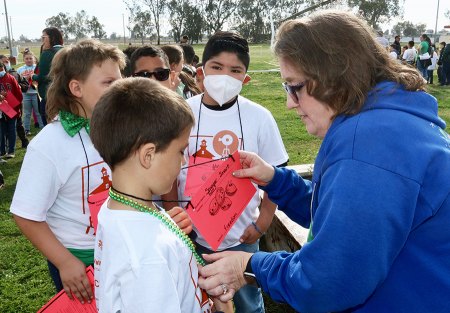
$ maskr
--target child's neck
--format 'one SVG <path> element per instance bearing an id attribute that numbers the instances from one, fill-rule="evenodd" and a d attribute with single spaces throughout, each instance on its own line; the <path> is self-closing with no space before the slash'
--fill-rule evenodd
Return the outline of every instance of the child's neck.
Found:
<path id="1" fill-rule="evenodd" d="M 130 177 L 134 177 L 132 175 L 125 173 L 118 174 L 113 171 L 113 190 L 117 193 L 131 201 L 135 201 L 152 209 L 156 209 L 156 207 L 152 200 L 152 192 L 150 191 L 137 181 L 135 180 L 130 180 Z M 123 203 L 116 201 L 110 201 L 110 208 L 118 210 L 130 210 L 135 211 L 137 210 Z"/>
<path id="2" fill-rule="evenodd" d="M 151 198 L 147 199 L 124 192 L 113 187 L 112 186 L 114 193 L 115 193 L 122 197 L 125 201 L 126 200 L 139 203 L 139 204 L 144 206 L 150 210 L 153 210 L 158 211 L 158 210 L 155 205 L 151 199 Z M 111 198 L 108 204 L 108 208 L 114 210 L 115 210 L 139 211 L 137 209 L 121 201 L 117 200 Z"/>

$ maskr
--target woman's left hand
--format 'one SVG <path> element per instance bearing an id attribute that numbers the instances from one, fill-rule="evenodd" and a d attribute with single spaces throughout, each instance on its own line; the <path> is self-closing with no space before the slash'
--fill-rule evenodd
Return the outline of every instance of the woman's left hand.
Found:
<path id="1" fill-rule="evenodd" d="M 189 216 L 185 210 L 180 207 L 177 206 L 166 212 L 169 214 L 169 215 L 180 228 L 181 230 L 187 234 L 189 234 L 192 230 L 192 222 Z"/>
<path id="2" fill-rule="evenodd" d="M 200 276 L 198 281 L 201 288 L 205 289 L 207 293 L 215 297 L 217 297 L 224 302 L 231 300 L 236 292 L 243 286 L 246 284 L 243 273 L 252 254 L 250 253 L 238 251 L 227 251 L 208 255 L 202 255 L 207 262 L 214 262 L 203 267 L 199 267 L 199 272 Z"/>

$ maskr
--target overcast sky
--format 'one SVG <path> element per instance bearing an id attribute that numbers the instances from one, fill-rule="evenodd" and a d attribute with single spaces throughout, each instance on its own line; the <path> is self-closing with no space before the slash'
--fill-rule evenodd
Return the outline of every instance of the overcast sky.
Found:
<path id="1" fill-rule="evenodd" d="M 122 19 L 124 14 L 126 24 L 128 15 L 125 5 L 122 0 L 79 0 L 75 1 L 57 0 L 6 0 L 8 13 L 12 21 L 12 30 L 14 38 L 17 39 L 22 34 L 31 39 L 40 37 L 42 29 L 45 28 L 45 20 L 50 17 L 56 15 L 60 12 L 69 13 L 73 17 L 77 11 L 84 9 L 89 16 L 96 16 L 105 27 L 108 36 L 113 32 L 123 36 L 123 24 Z M 405 0 L 403 20 L 407 20 L 411 21 L 415 24 L 420 22 L 427 24 L 427 29 L 435 29 L 437 6 L 438 0 Z M 440 0 L 440 5 L 438 21 L 438 31 L 442 29 L 444 25 L 450 25 L 450 20 L 444 17 L 444 12 L 450 9 L 450 0 Z M 5 36 L 6 32 L 4 9 L 3 3 L 0 1 L 0 11 L 2 14 L 0 17 L 0 37 Z M 382 26 L 385 31 L 401 19 L 395 19 L 388 25 Z M 162 29 L 166 31 L 170 28 L 165 21 L 166 25 L 162 25 Z"/>

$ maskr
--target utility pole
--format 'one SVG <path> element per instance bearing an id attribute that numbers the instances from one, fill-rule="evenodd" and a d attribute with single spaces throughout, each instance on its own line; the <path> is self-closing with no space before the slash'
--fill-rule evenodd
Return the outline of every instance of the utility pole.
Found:
<path id="1" fill-rule="evenodd" d="M 123 29 L 124 41 L 124 45 L 126 45 L 126 40 L 125 25 L 125 20 L 124 15 L 122 12 L 123 22 Z"/>
<path id="2" fill-rule="evenodd" d="M 10 28 L 12 41 L 14 41 L 13 29 L 12 22 L 12 16 L 9 16 L 10 22 Z"/>
<path id="3" fill-rule="evenodd" d="M 436 19 L 435 27 L 434 38 L 434 42 L 436 45 L 437 39 L 437 26 L 438 22 L 439 6 L 440 0 L 438 0 L 437 8 Z"/>
<path id="4" fill-rule="evenodd" d="M 8 40 L 9 44 L 10 56 L 12 56 L 12 46 L 10 30 L 9 23 L 8 15 L 7 11 L 6 0 L 4 0 L 5 15 L 7 27 L 8 33 Z"/>

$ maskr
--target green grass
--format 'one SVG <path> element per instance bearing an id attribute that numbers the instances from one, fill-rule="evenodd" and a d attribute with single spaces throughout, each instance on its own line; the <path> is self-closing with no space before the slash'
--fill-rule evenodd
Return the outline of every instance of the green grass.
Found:
<path id="1" fill-rule="evenodd" d="M 0 313 L 14 312 L 26 313 L 35 312 L 53 296 L 54 292 L 53 285 L 47 272 L 46 261 L 21 234 L 12 219 L 9 210 L 24 153 L 24 149 L 19 148 L 19 144 L 16 151 L 16 158 L 11 160 L 6 164 L 0 165 L 0 169 L 5 176 L 6 187 L 0 191 Z M 243 95 L 269 109 L 275 117 L 289 155 L 291 164 L 313 163 L 321 141 L 309 135 L 295 113 L 286 109 L 286 95 L 281 86 L 281 79 L 279 73 L 274 72 L 260 73 L 250 73 L 252 78 L 251 82 L 243 88 Z M 251 63 L 250 70 L 274 69 L 278 66 L 268 46 L 255 46 L 251 46 Z M 439 103 L 439 114 L 448 124 L 450 121 L 450 88 L 444 88 L 433 85 L 429 87 L 429 92 L 437 98 Z M 288 308 L 274 304 L 273 302 L 266 298 L 266 309 L 267 313 L 290 312 Z M 203 46 L 193 46 L 199 56 Z M 39 47 L 32 47 L 33 51 L 38 55 Z M 8 53 L 10 52 L 0 49 L 0 53 Z"/>

